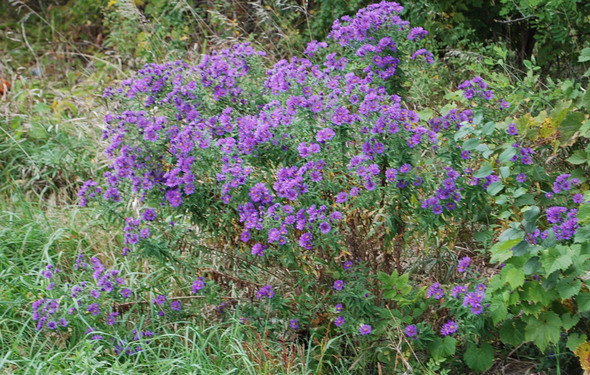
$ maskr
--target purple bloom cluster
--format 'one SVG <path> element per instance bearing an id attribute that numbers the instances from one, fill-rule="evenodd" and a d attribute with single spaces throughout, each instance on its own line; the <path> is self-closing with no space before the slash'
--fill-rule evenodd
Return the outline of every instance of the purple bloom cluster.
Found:
<path id="1" fill-rule="evenodd" d="M 429 288 L 427 292 L 427 297 L 430 298 L 434 297 L 435 299 L 439 300 L 444 297 L 444 291 L 442 288 L 440 283 L 433 283 Z"/>
<path id="2" fill-rule="evenodd" d="M 479 96 L 483 98 L 488 101 L 494 98 L 494 94 L 491 90 L 487 90 L 488 86 L 486 82 L 479 76 L 476 76 L 470 80 L 466 80 L 457 87 L 465 92 L 462 93 L 466 99 L 472 99 L 476 96 Z"/>
<path id="3" fill-rule="evenodd" d="M 446 336 L 450 335 L 454 333 L 458 330 L 458 324 L 450 320 L 446 323 L 445 323 L 441 329 L 441 334 L 445 336 Z"/>
<path id="4" fill-rule="evenodd" d="M 436 195 L 425 199 L 422 201 L 421 206 L 424 210 L 430 208 L 432 212 L 438 215 L 442 214 L 444 210 L 449 212 L 455 210 L 457 206 L 457 203 L 461 201 L 462 197 L 460 189 L 457 185 L 457 181 L 461 175 L 458 172 L 447 166 L 445 179 L 443 179 L 441 186 L 436 191 Z"/>
<path id="5" fill-rule="evenodd" d="M 467 269 L 468 268 L 471 262 L 471 258 L 467 257 L 463 257 L 463 258 L 459 260 L 457 269 L 459 273 L 464 273 Z"/>
<path id="6" fill-rule="evenodd" d="M 272 298 L 274 296 L 274 292 L 271 285 L 267 285 L 263 287 L 257 292 L 257 298 L 260 300 L 265 297 L 268 299 Z"/>

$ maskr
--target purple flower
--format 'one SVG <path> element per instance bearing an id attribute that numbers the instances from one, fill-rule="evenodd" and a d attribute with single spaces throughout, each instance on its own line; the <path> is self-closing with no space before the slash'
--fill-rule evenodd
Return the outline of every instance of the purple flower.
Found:
<path id="1" fill-rule="evenodd" d="M 69 323 L 65 318 L 61 318 L 60 321 L 60 325 L 63 327 L 67 327 Z"/>
<path id="2" fill-rule="evenodd" d="M 299 323 L 297 319 L 294 319 L 290 320 L 290 321 L 289 325 L 291 329 L 296 330 L 299 328 Z"/>
<path id="3" fill-rule="evenodd" d="M 401 166 L 399 170 L 401 174 L 402 173 L 406 173 L 410 172 L 412 168 L 411 165 L 407 164 L 405 164 Z"/>
<path id="4" fill-rule="evenodd" d="M 578 204 L 582 203 L 584 199 L 582 194 L 577 193 L 579 194 L 574 194 L 572 198 L 573 202 Z"/>
<path id="5" fill-rule="evenodd" d="M 331 227 L 329 223 L 327 222 L 322 222 L 319 227 L 321 232 L 325 234 L 330 232 L 331 231 Z"/>
<path id="6" fill-rule="evenodd" d="M 125 298 L 129 298 L 131 296 L 132 292 L 133 291 L 127 288 L 125 288 L 121 290 L 121 295 Z"/>
<path id="7" fill-rule="evenodd" d="M 414 325 L 407 325 L 404 331 L 406 336 L 409 337 L 414 338 L 417 336 L 418 332 L 417 327 Z"/>
<path id="8" fill-rule="evenodd" d="M 87 311 L 91 313 L 93 316 L 97 316 L 100 312 L 100 307 L 97 303 L 93 303 L 88 306 Z"/>
<path id="9" fill-rule="evenodd" d="M 516 135 L 518 134 L 518 130 L 517 129 L 516 124 L 512 123 L 508 125 L 507 133 L 510 135 Z"/>
<path id="10" fill-rule="evenodd" d="M 339 291 L 343 289 L 344 282 L 341 280 L 336 280 L 333 285 L 334 289 Z"/>
<path id="11" fill-rule="evenodd" d="M 345 192 L 340 192 L 339 194 L 338 192 L 336 199 L 336 203 L 343 203 L 347 200 L 348 194 Z"/>
<path id="12" fill-rule="evenodd" d="M 350 269 L 353 265 L 352 261 L 346 261 L 343 266 L 344 269 L 346 270 Z"/>
<path id="13" fill-rule="evenodd" d="M 517 182 L 521 183 L 525 181 L 527 177 L 526 174 L 522 173 L 521 173 L 517 175 L 516 180 Z"/>
<path id="14" fill-rule="evenodd" d="M 451 335 L 451 334 L 455 333 L 458 329 L 458 325 L 454 322 L 450 320 L 445 324 L 444 324 L 442 328 L 441 329 L 441 334 L 445 336 Z"/>
<path id="15" fill-rule="evenodd" d="M 345 322 L 345 320 L 343 316 L 341 316 L 337 317 L 334 321 L 334 324 L 338 327 L 342 326 Z"/>
<path id="16" fill-rule="evenodd" d="M 116 316 L 120 315 L 119 314 L 118 312 L 114 312 L 108 315 L 106 323 L 110 326 L 113 326 L 116 322 Z"/>
<path id="17" fill-rule="evenodd" d="M 203 289 L 205 286 L 206 285 L 201 276 L 200 278 L 194 281 L 192 285 L 192 293 L 195 294 L 199 291 Z"/>
<path id="18" fill-rule="evenodd" d="M 461 273 L 465 272 L 467 268 L 470 264 L 471 263 L 471 259 L 468 257 L 464 257 L 460 260 L 459 261 L 457 269 L 459 273 Z"/>
<path id="19" fill-rule="evenodd" d="M 272 291 L 272 287 L 271 285 L 267 285 L 263 287 L 257 292 L 257 298 L 260 300 L 265 297 L 268 299 L 272 298 L 274 296 L 274 292 Z"/>
<path id="20" fill-rule="evenodd" d="M 361 335 L 367 335 L 371 333 L 372 332 L 372 328 L 370 325 L 364 324 L 360 326 L 359 329 Z"/>
<path id="21" fill-rule="evenodd" d="M 153 301 L 154 304 L 161 305 L 166 301 L 166 297 L 163 295 L 158 295 Z"/>
<path id="22" fill-rule="evenodd" d="M 50 321 L 47 323 L 47 327 L 52 330 L 55 330 L 58 326 L 56 322 L 54 321 Z"/>
<path id="23" fill-rule="evenodd" d="M 175 300 L 171 302 L 171 309 L 175 311 L 180 311 L 182 307 L 181 302 L 177 300 Z"/>
<path id="24" fill-rule="evenodd" d="M 435 283 L 431 285 L 431 286 L 428 290 L 427 295 L 428 299 L 433 297 L 438 300 L 440 300 L 443 296 L 444 298 L 444 292 L 442 288 L 441 287 L 440 283 Z"/>
<path id="25" fill-rule="evenodd" d="M 343 305 L 341 304 L 337 304 L 336 306 L 335 304 L 335 308 L 334 306 L 336 312 L 340 312 L 343 311 Z"/>

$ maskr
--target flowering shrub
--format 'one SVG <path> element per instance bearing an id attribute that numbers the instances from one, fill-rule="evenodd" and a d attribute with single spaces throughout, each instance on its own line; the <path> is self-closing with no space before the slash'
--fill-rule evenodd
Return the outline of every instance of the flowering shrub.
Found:
<path id="1" fill-rule="evenodd" d="M 557 341 L 554 330 L 539 339 L 535 326 L 544 320 L 556 326 L 566 318 L 546 309 L 558 298 L 539 295 L 564 278 L 577 285 L 559 297 L 568 299 L 584 289 L 580 278 L 585 262 L 570 273 L 574 257 L 586 257 L 587 247 L 571 245 L 580 226 L 577 208 L 585 200 L 578 191 L 565 203 L 566 196 L 580 187 L 584 178 L 561 174 L 548 192 L 548 174 L 534 163 L 536 152 L 526 138 L 520 138 L 516 124 L 504 121 L 511 104 L 496 96 L 480 76 L 461 83 L 453 105 L 426 119 L 410 108 L 401 95 L 412 66 L 433 64 L 433 55 L 420 45 L 428 32 L 400 19 L 401 5 L 383 1 L 335 21 L 327 42 L 310 42 L 304 55 L 270 65 L 264 54 L 245 43 L 205 56 L 196 67 L 179 61 L 145 66 L 136 77 L 104 92 L 112 111 L 106 114 L 103 138 L 109 142 L 106 152 L 112 163 L 102 182 L 87 181 L 80 191 L 80 205 L 96 199 L 125 218 L 122 255 L 158 247 L 171 247 L 178 233 L 191 229 L 202 249 L 199 260 L 204 270 L 223 253 L 233 274 L 225 278 L 251 299 L 239 310 L 268 329 L 270 314 L 276 331 L 314 328 L 329 335 L 334 329 L 365 341 L 386 331 L 384 300 L 394 300 L 396 317 L 405 324 L 403 332 L 417 348 L 430 350 L 430 356 L 440 362 L 454 354 L 456 345 L 466 345 L 465 363 L 476 372 L 492 366 L 494 348 L 479 341 L 497 339 L 488 328 L 519 315 L 521 298 L 514 292 L 522 288 L 528 300 L 543 299 L 533 307 L 526 307 L 530 333 L 523 339 L 535 342 L 541 350 Z M 521 207 L 525 218 L 503 233 L 492 250 L 492 260 L 506 263 L 487 289 L 469 257 L 451 260 L 462 283 L 451 288 L 436 281 L 426 290 L 427 306 L 422 303 L 426 286 L 412 288 L 404 254 L 415 245 L 449 247 L 467 222 L 484 228 L 490 221 L 521 218 Z M 80 305 L 96 317 L 106 314 L 98 303 Z M 547 219 L 537 227 L 540 208 L 532 204 L 539 200 Z M 543 193 L 560 195 L 565 201 L 555 205 Z M 160 294 L 152 302 L 157 308 L 169 302 Z M 565 329 L 574 328 L 575 313 L 570 314 Z M 205 286 L 201 278 L 192 285 L 194 293 Z M 182 303 L 173 300 L 170 310 L 181 311 Z M 121 299 L 133 293 L 122 289 Z M 246 266 L 230 267 L 231 261 Z M 525 284 L 525 277 L 538 276 Z M 501 340 L 517 346 L 516 340 Z"/>

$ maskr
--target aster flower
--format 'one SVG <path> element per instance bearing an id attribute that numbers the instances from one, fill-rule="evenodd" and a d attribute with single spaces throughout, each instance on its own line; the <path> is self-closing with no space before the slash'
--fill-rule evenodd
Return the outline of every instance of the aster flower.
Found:
<path id="1" fill-rule="evenodd" d="M 466 271 L 467 267 L 469 267 L 471 260 L 469 257 L 464 257 L 459 261 L 457 269 L 459 273 L 462 273 Z"/>
<path id="2" fill-rule="evenodd" d="M 206 285 L 202 277 L 199 277 L 199 279 L 195 280 L 192 285 L 192 293 L 195 294 L 199 291 L 203 289 L 205 286 Z"/>
<path id="3" fill-rule="evenodd" d="M 337 317 L 334 321 L 334 324 L 338 327 L 342 326 L 345 322 L 345 320 L 343 316 L 341 316 Z"/>
<path id="4" fill-rule="evenodd" d="M 359 327 L 359 331 L 361 335 L 367 335 L 371 333 L 372 332 L 372 328 L 370 325 L 364 324 Z"/>
<path id="5" fill-rule="evenodd" d="M 158 295 L 153 301 L 153 303 L 160 306 L 166 301 L 166 297 L 163 295 Z"/>
<path id="6" fill-rule="evenodd" d="M 132 292 L 133 291 L 127 288 L 125 288 L 121 290 L 121 295 L 125 298 L 129 298 L 131 296 Z"/>
<path id="7" fill-rule="evenodd" d="M 88 306 L 87 311 L 91 313 L 93 316 L 97 316 L 100 312 L 100 307 L 97 303 L 93 303 Z"/>
<path id="8" fill-rule="evenodd" d="M 455 333 L 458 329 L 458 325 L 454 322 L 450 320 L 445 324 L 444 324 L 442 328 L 441 329 L 441 334 L 445 336 L 451 335 L 451 334 Z"/>
<path id="9" fill-rule="evenodd" d="M 334 289 L 339 291 L 343 289 L 344 282 L 341 280 L 336 280 L 333 285 Z"/>
<path id="10" fill-rule="evenodd" d="M 407 337 L 416 338 L 417 334 L 418 336 L 418 331 L 416 326 L 414 325 L 408 325 L 404 330 L 405 334 Z"/>
<path id="11" fill-rule="evenodd" d="M 343 305 L 341 304 L 336 304 L 334 308 L 336 312 L 342 312 L 343 310 Z"/>
<path id="12" fill-rule="evenodd" d="M 175 311 L 180 311 L 182 307 L 181 302 L 177 300 L 175 300 L 171 302 L 171 309 Z"/>
<path id="13" fill-rule="evenodd" d="M 299 323 L 297 319 L 291 319 L 289 323 L 290 328 L 294 330 L 297 330 L 299 327 Z"/>
<path id="14" fill-rule="evenodd" d="M 272 291 L 272 287 L 271 285 L 267 285 L 263 287 L 257 292 L 257 298 L 260 300 L 265 297 L 268 299 L 272 298 L 274 296 L 274 292 Z"/>

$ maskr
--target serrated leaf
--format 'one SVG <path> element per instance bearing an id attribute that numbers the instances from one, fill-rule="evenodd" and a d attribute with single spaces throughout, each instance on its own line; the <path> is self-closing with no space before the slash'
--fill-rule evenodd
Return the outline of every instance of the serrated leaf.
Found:
<path id="1" fill-rule="evenodd" d="M 561 318 L 555 313 L 550 311 L 546 311 L 539 314 L 538 318 L 534 316 L 530 316 L 527 322 L 527 325 L 525 329 L 525 339 L 528 341 L 532 341 L 543 353 L 550 343 L 556 343 L 560 340 L 561 326 Z"/>
<path id="2" fill-rule="evenodd" d="M 514 255 L 510 249 L 522 240 L 519 239 L 509 240 L 504 242 L 500 242 L 493 245 L 490 251 L 492 255 L 490 261 L 493 263 L 500 263 L 505 261 Z"/>
<path id="3" fill-rule="evenodd" d="M 530 258 L 525 264 L 523 268 L 525 273 L 525 275 L 530 275 L 535 274 L 542 264 L 541 263 L 538 256 L 533 256 L 535 257 Z"/>
<path id="4" fill-rule="evenodd" d="M 507 266 L 503 271 L 505 280 L 510 286 L 513 290 L 523 285 L 525 277 L 523 269 L 518 269 L 511 266 Z"/>
<path id="5" fill-rule="evenodd" d="M 521 344 L 524 340 L 524 330 L 525 324 L 520 320 L 514 322 L 512 321 L 508 321 L 504 322 L 500 329 L 500 338 L 503 343 L 512 345 L 517 346 Z"/>
<path id="6" fill-rule="evenodd" d="M 577 294 L 580 290 L 581 286 L 581 281 L 576 279 L 575 281 L 571 278 L 567 278 L 560 280 L 557 284 L 557 288 L 560 298 L 564 299 L 568 299 L 572 297 Z"/>
<path id="7" fill-rule="evenodd" d="M 569 313 L 565 313 L 561 315 L 561 317 L 562 325 L 565 330 L 569 330 L 572 328 L 579 322 L 580 318 L 578 315 L 570 315 Z"/>
<path id="8" fill-rule="evenodd" d="M 578 310 L 579 312 L 583 312 L 590 311 L 590 293 L 581 293 L 576 297 L 576 301 L 578 306 Z"/>
<path id="9" fill-rule="evenodd" d="M 494 358 L 494 350 L 491 344 L 483 342 L 479 348 L 476 344 L 470 343 L 463 357 L 465 362 L 471 370 L 478 372 L 484 371 L 488 369 L 492 366 Z"/>
<path id="10" fill-rule="evenodd" d="M 495 300 L 490 303 L 489 311 L 492 318 L 494 324 L 497 324 L 505 319 L 507 315 L 507 309 L 506 305 L 502 302 L 498 300 Z"/>
<path id="11" fill-rule="evenodd" d="M 583 343 L 587 340 L 587 337 L 585 333 L 581 335 L 577 332 L 573 332 L 568 335 L 568 339 L 566 345 L 569 350 L 573 352 Z"/>
<path id="12" fill-rule="evenodd" d="M 550 256 L 543 258 L 542 262 L 546 272 L 549 275 L 556 271 L 560 270 L 564 270 L 568 268 L 572 263 L 572 257 L 568 254 L 563 254 L 556 257 Z"/>

